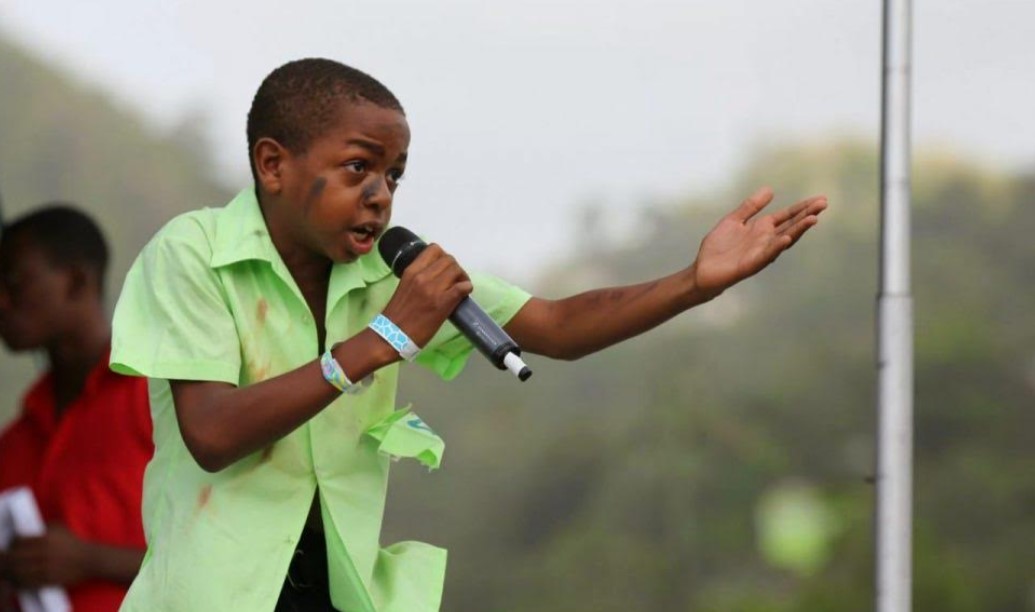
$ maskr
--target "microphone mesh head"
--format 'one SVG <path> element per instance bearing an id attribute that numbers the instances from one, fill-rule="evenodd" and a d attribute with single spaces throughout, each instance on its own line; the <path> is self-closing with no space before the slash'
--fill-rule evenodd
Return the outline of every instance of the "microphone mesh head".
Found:
<path id="1" fill-rule="evenodd" d="M 378 251 L 384 261 L 392 268 L 394 272 L 398 277 L 426 245 L 418 236 L 411 231 L 401 226 L 396 226 L 387 230 L 381 237 L 378 244 Z"/>

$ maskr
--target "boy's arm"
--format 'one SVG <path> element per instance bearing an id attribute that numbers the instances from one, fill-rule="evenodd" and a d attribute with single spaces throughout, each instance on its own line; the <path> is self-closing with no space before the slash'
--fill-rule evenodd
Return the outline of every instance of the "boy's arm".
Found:
<path id="1" fill-rule="evenodd" d="M 246 456 L 270 445 L 291 432 L 321 411 L 342 394 L 323 378 L 319 360 L 313 360 L 302 367 L 252 385 L 241 387 L 222 382 L 170 381 L 176 413 L 184 443 L 200 466 L 207 471 L 216 472 Z M 332 352 L 350 380 L 359 381 L 374 371 L 400 359 L 390 346 L 368 329 L 334 347 Z"/>
<path id="2" fill-rule="evenodd" d="M 818 215 L 828 206 L 824 195 L 810 198 L 770 215 L 758 215 L 773 198 L 772 191 L 764 187 L 748 198 L 716 225 L 703 239 L 696 259 L 688 268 L 666 277 L 642 284 L 594 290 L 559 300 L 532 299 L 506 324 L 505 329 L 525 351 L 561 359 L 576 359 L 644 332 L 688 309 L 712 299 L 734 284 L 762 270 L 818 222 Z"/>
<path id="3" fill-rule="evenodd" d="M 318 413 L 340 395 L 339 391 L 324 379 L 318 358 L 296 369 L 253 385 L 241 387 L 222 382 L 170 381 L 177 418 L 185 445 L 202 468 L 212 472 L 219 471 L 238 460 L 279 440 Z M 418 346 L 425 346 L 462 298 L 473 290 L 472 282 L 455 260 L 436 245 L 429 245 L 407 269 L 383 314 L 405 331 Z M 332 353 L 350 380 L 359 381 L 375 371 L 400 359 L 399 353 L 369 328 L 332 348 Z"/>
<path id="4" fill-rule="evenodd" d="M 143 549 L 107 545 L 80 539 L 61 524 L 51 524 L 43 536 L 16 539 L 6 557 L 7 573 L 13 582 L 24 588 L 33 588 L 53 584 L 66 586 L 89 580 L 106 580 L 128 584 L 135 578 L 144 557 Z"/>

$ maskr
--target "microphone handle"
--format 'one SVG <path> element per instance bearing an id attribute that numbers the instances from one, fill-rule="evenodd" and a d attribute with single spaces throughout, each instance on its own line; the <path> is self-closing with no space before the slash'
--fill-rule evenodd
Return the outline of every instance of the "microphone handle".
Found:
<path id="1" fill-rule="evenodd" d="M 498 369 L 511 371 L 520 381 L 526 381 L 533 373 L 520 357 L 521 350 L 517 343 L 468 296 L 461 301 L 448 318 L 481 353 Z M 399 226 L 388 232 L 394 231 L 408 242 L 398 246 L 398 250 L 393 254 L 381 250 L 381 255 L 397 277 L 401 277 L 403 272 L 424 249 L 428 246 L 414 234 Z"/>
<path id="2" fill-rule="evenodd" d="M 509 352 L 519 356 L 521 351 L 516 342 L 480 308 L 472 298 L 466 296 L 458 305 L 449 317 L 449 321 L 453 323 L 489 361 L 499 369 L 508 369 L 504 361 Z"/>

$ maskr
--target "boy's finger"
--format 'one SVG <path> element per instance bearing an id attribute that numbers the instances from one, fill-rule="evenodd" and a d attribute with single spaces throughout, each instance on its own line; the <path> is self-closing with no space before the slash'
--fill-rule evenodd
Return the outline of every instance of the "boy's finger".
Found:
<path id="1" fill-rule="evenodd" d="M 456 301 L 460 301 L 466 296 L 470 295 L 473 291 L 473 284 L 469 281 L 459 281 L 451 287 L 450 291 L 453 293 Z"/>
<path id="2" fill-rule="evenodd" d="M 814 214 L 809 214 L 788 229 L 784 235 L 791 238 L 790 244 L 796 243 L 801 236 L 809 229 L 818 223 L 818 217 Z"/>
<path id="3" fill-rule="evenodd" d="M 798 218 L 821 206 L 825 208 L 826 196 L 814 196 L 786 208 L 777 212 L 772 215 L 773 222 L 778 226 L 784 225 L 789 221 L 793 223 L 793 219 Z"/>
<path id="4" fill-rule="evenodd" d="M 731 214 L 732 217 L 742 222 L 746 222 L 766 206 L 773 199 L 773 191 L 768 187 L 762 187 L 753 194 L 744 200 Z"/>
<path id="5" fill-rule="evenodd" d="M 779 235 L 786 232 L 797 223 L 810 214 L 815 214 L 810 206 L 795 205 L 795 213 L 791 216 L 780 215 L 780 217 L 774 216 L 774 220 L 777 224 L 776 231 Z"/>
<path id="6" fill-rule="evenodd" d="M 425 268 L 424 272 L 427 277 L 437 282 L 449 283 L 467 279 L 467 274 L 460 266 L 458 262 L 450 255 L 444 253 L 438 258 L 432 262 Z"/>
<path id="7" fill-rule="evenodd" d="M 440 246 L 435 243 L 431 243 L 407 266 L 403 273 L 410 275 L 415 275 L 432 265 L 441 258 L 444 252 Z"/>
<path id="8" fill-rule="evenodd" d="M 776 228 L 776 233 L 781 234 L 786 232 L 795 226 L 808 215 L 818 215 L 822 212 L 827 209 L 827 199 L 822 196 L 803 201 L 804 206 L 794 206 L 798 209 L 795 215 L 780 223 L 774 215 L 773 220 L 778 224 Z"/>

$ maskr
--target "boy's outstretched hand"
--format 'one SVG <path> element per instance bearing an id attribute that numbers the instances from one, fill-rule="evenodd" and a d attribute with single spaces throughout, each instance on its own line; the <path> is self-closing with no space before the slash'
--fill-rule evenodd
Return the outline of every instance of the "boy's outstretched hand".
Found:
<path id="1" fill-rule="evenodd" d="M 602 349 L 649 330 L 684 311 L 712 299 L 734 284 L 761 271 L 817 223 L 819 214 L 827 207 L 826 196 L 816 196 L 769 215 L 759 214 L 772 199 L 771 189 L 763 188 L 744 201 L 738 208 L 723 218 L 703 239 L 695 261 L 692 265 L 666 277 L 633 285 L 597 289 L 559 300 L 533 298 L 505 325 L 505 330 L 528 352 L 563 359 L 575 359 Z"/>
<path id="2" fill-rule="evenodd" d="M 733 211 L 724 217 L 703 239 L 693 268 L 696 288 L 709 299 L 718 295 L 734 284 L 759 272 L 791 246 L 810 228 L 818 222 L 818 216 L 827 206 L 826 196 L 814 196 L 769 215 L 758 214 L 773 200 L 773 191 L 765 186 L 746 199 Z"/>

